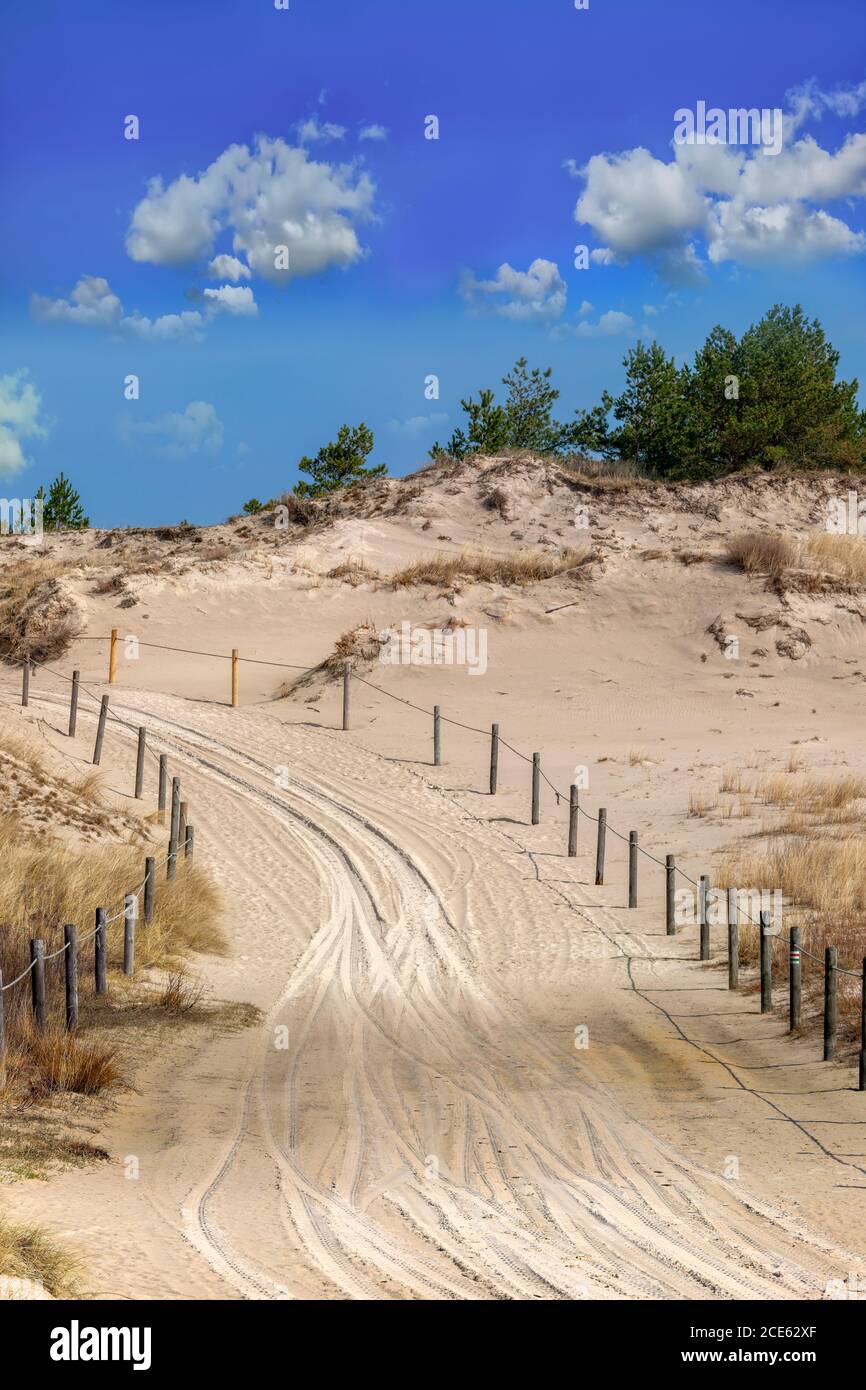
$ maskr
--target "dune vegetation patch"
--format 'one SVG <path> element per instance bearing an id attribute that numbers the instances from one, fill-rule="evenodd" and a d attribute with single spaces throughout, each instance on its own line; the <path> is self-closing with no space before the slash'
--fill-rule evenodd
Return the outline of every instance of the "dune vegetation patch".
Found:
<path id="1" fill-rule="evenodd" d="M 390 578 L 391 585 L 396 588 L 423 584 L 449 586 L 463 580 L 521 586 L 545 580 L 586 567 L 595 554 L 591 546 L 570 548 L 556 552 L 524 549 L 507 554 L 498 554 L 485 550 L 462 550 L 453 554 L 442 552 L 422 557 L 394 573 Z"/>

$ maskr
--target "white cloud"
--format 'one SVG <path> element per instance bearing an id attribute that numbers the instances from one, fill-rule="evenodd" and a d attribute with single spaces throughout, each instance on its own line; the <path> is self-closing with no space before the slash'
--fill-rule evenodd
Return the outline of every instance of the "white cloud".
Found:
<path id="1" fill-rule="evenodd" d="M 122 307 L 119 298 L 111 292 L 108 282 L 104 278 L 85 275 L 80 278 L 68 298 L 52 300 L 36 294 L 31 297 L 31 307 L 34 317 L 46 321 L 61 321 L 96 327 L 115 327 L 122 317 Z"/>
<path id="2" fill-rule="evenodd" d="M 383 141 L 387 139 L 388 132 L 386 128 L 380 124 L 376 123 L 372 123 L 362 127 L 359 133 L 359 140 L 379 141 Z"/>
<path id="3" fill-rule="evenodd" d="M 227 254 L 219 254 L 208 263 L 208 273 L 211 278 L 229 280 L 235 283 L 242 278 L 251 279 L 251 272 L 248 266 L 235 257 Z"/>
<path id="4" fill-rule="evenodd" d="M 438 412 L 427 415 L 414 416 L 402 420 L 391 419 L 386 422 L 385 428 L 390 434 L 407 439 L 414 439 L 442 428 L 448 421 L 448 413 Z"/>
<path id="5" fill-rule="evenodd" d="M 199 341 L 208 322 L 220 313 L 228 313 L 231 317 L 254 316 L 259 312 L 251 288 L 227 285 L 191 292 L 204 307 L 204 313 L 197 309 L 163 315 L 153 319 L 136 311 L 129 315 L 124 314 L 120 299 L 112 293 L 106 280 L 96 277 L 83 277 L 73 289 L 68 299 L 50 300 L 34 294 L 31 299 L 31 307 L 34 317 L 45 322 L 64 322 L 93 327 L 113 329 L 123 335 L 143 341 L 159 342 L 189 340 Z"/>
<path id="6" fill-rule="evenodd" d="M 537 257 L 525 272 L 517 270 L 506 263 L 500 266 L 494 278 L 490 280 L 477 280 L 470 270 L 463 273 L 459 291 L 470 304 L 490 304 L 499 315 L 518 320 L 546 320 L 560 317 L 566 305 L 567 287 L 555 262 Z"/>
<path id="7" fill-rule="evenodd" d="M 165 187 L 159 178 L 151 180 L 146 197 L 134 209 L 125 245 L 134 261 L 176 265 L 194 261 L 211 252 L 216 236 L 226 228 L 232 231 L 234 253 L 244 254 L 250 270 L 276 283 L 321 272 L 331 266 L 350 266 L 363 255 L 354 223 L 371 219 L 375 187 L 368 175 L 353 165 L 331 165 L 309 159 L 306 149 L 288 146 L 283 140 L 259 137 L 252 151 L 244 145 L 232 145 L 195 179 L 183 174 Z M 289 270 L 275 269 L 275 246 L 289 247 Z"/>
<path id="8" fill-rule="evenodd" d="M 212 306 L 215 311 L 224 311 L 233 316 L 257 316 L 258 308 L 254 298 L 252 288 L 225 285 L 218 288 L 205 288 L 203 294 L 208 307 Z"/>
<path id="9" fill-rule="evenodd" d="M 315 142 L 332 142 L 344 139 L 346 134 L 346 128 L 335 123 L 329 122 L 319 123 L 318 116 L 314 115 L 304 121 L 299 123 L 297 127 L 299 145 Z"/>
<path id="10" fill-rule="evenodd" d="M 835 152 L 821 147 L 811 134 L 795 138 L 799 127 L 829 110 L 842 117 L 855 116 L 866 103 L 866 83 L 825 94 L 812 83 L 788 94 L 782 150 L 772 156 L 759 146 L 676 144 L 671 160 L 659 159 L 643 148 L 593 156 L 579 172 L 585 184 L 575 209 L 575 220 L 589 225 L 603 245 L 590 254 L 598 264 L 624 264 L 634 256 L 646 257 L 663 278 L 673 283 L 694 284 L 705 280 L 706 263 L 783 264 L 800 265 L 835 256 L 866 252 L 866 236 L 820 203 L 866 197 L 866 133 L 849 133 Z"/>
<path id="11" fill-rule="evenodd" d="M 189 403 L 183 412 L 168 412 L 151 421 L 134 422 L 123 416 L 118 423 L 118 433 L 127 444 L 154 442 L 155 452 L 162 457 L 179 460 L 194 454 L 215 454 L 222 448 L 224 431 L 213 405 L 202 400 Z"/>
<path id="12" fill-rule="evenodd" d="M 578 312 L 579 316 L 583 317 L 592 312 L 594 307 L 592 303 L 588 300 L 584 299 L 579 307 Z"/>
<path id="13" fill-rule="evenodd" d="M 611 337 L 631 333 L 635 327 L 634 321 L 630 315 L 621 311 L 609 310 L 600 316 L 599 320 L 595 323 L 583 321 L 574 326 L 574 334 L 581 338 Z"/>
<path id="14" fill-rule="evenodd" d="M 40 395 L 28 378 L 26 371 L 22 370 L 13 373 L 0 376 L 0 477 L 11 478 L 32 461 L 25 454 L 21 441 L 26 439 L 44 437 L 47 433 L 47 426 L 40 418 L 42 403 Z"/>

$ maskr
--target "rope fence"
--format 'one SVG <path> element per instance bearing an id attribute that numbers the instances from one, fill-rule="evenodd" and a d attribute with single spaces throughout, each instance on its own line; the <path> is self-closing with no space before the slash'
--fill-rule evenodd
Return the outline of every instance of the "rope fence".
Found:
<path id="1" fill-rule="evenodd" d="M 606 807 L 593 815 L 581 804 L 579 786 L 572 784 L 567 793 L 555 785 L 543 769 L 540 752 L 528 755 L 502 738 L 498 723 L 486 729 L 446 716 L 437 704 L 432 710 L 387 690 L 353 671 L 348 660 L 343 667 L 342 730 L 350 729 L 352 680 L 380 695 L 433 720 L 433 766 L 441 766 L 441 729 L 443 724 L 490 739 L 490 793 L 498 791 L 499 751 L 503 748 L 531 767 L 531 824 L 540 824 L 540 793 L 542 782 L 551 790 L 557 806 L 568 803 L 568 857 L 576 857 L 580 816 L 596 827 L 595 885 L 604 886 L 607 832 L 628 846 L 628 907 L 638 907 L 638 864 L 640 855 L 665 871 L 666 934 L 676 936 L 676 883 L 678 878 L 697 890 L 700 961 L 710 960 L 710 911 L 725 890 L 712 888 L 707 874 L 695 880 L 680 867 L 671 853 L 663 860 L 645 849 L 636 830 L 623 833 L 608 822 Z M 838 1027 L 838 976 L 857 979 L 861 986 L 861 1028 L 859 1060 L 859 1090 L 866 1090 L 866 956 L 859 971 L 840 964 L 836 947 L 826 946 L 823 959 L 800 944 L 801 928 L 789 928 L 789 1024 L 791 1033 L 800 1026 L 803 955 L 824 968 L 824 1060 L 835 1058 Z M 167 788 L 167 757 L 148 748 L 145 727 L 134 725 L 112 712 L 108 694 L 101 696 L 81 684 L 78 669 L 70 676 L 25 656 L 22 673 L 22 705 L 28 705 L 31 668 L 43 669 L 71 684 L 69 735 L 75 735 L 78 695 L 82 691 L 101 706 L 92 763 L 98 766 L 107 719 L 111 719 L 138 735 L 135 796 L 142 796 L 143 760 L 147 752 L 159 762 L 159 816 L 164 820 Z M 742 922 L 760 932 L 761 1013 L 773 1011 L 771 913 L 761 910 L 755 919 L 741 901 L 748 891 L 729 888 L 727 892 L 727 948 L 729 989 L 739 988 L 739 928 Z M 242 663 L 311 674 L 320 667 L 240 656 L 238 648 L 229 655 L 136 640 L 146 648 L 231 662 L 231 706 L 239 707 L 239 671 Z M 193 827 L 186 825 L 185 803 L 180 802 L 179 778 L 172 778 L 171 832 L 168 852 L 158 867 L 167 864 L 167 878 L 174 878 L 183 805 L 184 855 L 192 855 Z M 45 962 L 70 951 L 69 940 L 49 957 L 35 953 L 28 968 L 4 986 L 0 973 L 0 1074 L 2 1078 L 4 1048 L 2 994 L 44 967 Z M 137 892 L 126 895 L 121 911 L 99 924 L 79 945 L 96 936 L 98 945 L 100 929 L 125 916 L 125 938 L 136 913 L 139 899 L 156 870 L 149 867 Z M 112 629 L 109 640 L 109 685 L 116 683 L 118 630 Z M 105 641 L 105 637 L 81 636 L 78 641 Z M 131 899 L 136 903 L 135 914 L 129 909 Z"/>

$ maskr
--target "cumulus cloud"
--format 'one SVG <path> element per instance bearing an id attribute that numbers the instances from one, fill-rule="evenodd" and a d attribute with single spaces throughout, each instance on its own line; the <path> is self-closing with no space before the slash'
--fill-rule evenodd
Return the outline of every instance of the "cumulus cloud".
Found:
<path id="1" fill-rule="evenodd" d="M 46 321 L 68 322 L 91 327 L 115 327 L 122 319 L 122 307 L 119 298 L 111 292 L 108 282 L 104 278 L 86 275 L 80 278 L 68 298 L 52 300 L 36 294 L 31 297 L 31 307 L 34 317 Z"/>
<path id="2" fill-rule="evenodd" d="M 615 310 L 609 310 L 600 316 L 599 320 L 595 323 L 585 320 L 578 323 L 573 330 L 576 336 L 582 338 L 612 337 L 631 333 L 636 326 L 631 316 L 626 313 Z"/>
<path id="3" fill-rule="evenodd" d="M 161 457 L 178 460 L 197 454 L 215 455 L 222 448 L 224 433 L 223 426 L 212 404 L 202 401 L 189 403 L 183 412 L 167 412 L 151 421 L 131 421 L 124 415 L 118 423 L 118 432 L 126 444 L 153 444 L 154 450 Z"/>
<path id="4" fill-rule="evenodd" d="M 387 139 L 388 132 L 386 128 L 380 124 L 376 123 L 372 123 L 362 127 L 359 133 L 359 140 L 379 141 L 383 141 Z"/>
<path id="5" fill-rule="evenodd" d="M 255 301 L 252 290 L 248 287 L 225 285 L 218 288 L 205 288 L 203 293 L 206 304 L 216 310 L 226 312 L 233 316 L 256 316 L 258 312 L 258 307 Z"/>
<path id="6" fill-rule="evenodd" d="M 32 461 L 26 456 L 21 441 L 47 435 L 47 426 L 40 417 L 42 408 L 41 397 L 23 369 L 13 373 L 0 376 L 0 477 L 11 478 Z"/>
<path id="7" fill-rule="evenodd" d="M 448 413 L 439 412 L 426 415 L 418 415 L 401 420 L 397 419 L 391 419 L 386 422 L 385 429 L 394 436 L 411 440 L 430 433 L 435 430 L 441 429 L 448 421 Z"/>
<path id="8" fill-rule="evenodd" d="M 306 120 L 298 124 L 297 129 L 299 144 L 304 144 L 316 142 L 329 142 L 343 140 L 346 134 L 346 128 L 332 122 L 320 122 L 315 114 Z"/>
<path id="9" fill-rule="evenodd" d="M 226 313 L 234 317 L 257 315 L 258 311 L 251 288 L 227 285 L 188 292 L 202 304 L 204 313 L 197 309 L 163 315 L 154 319 L 135 311 L 128 315 L 124 313 L 120 299 L 112 293 L 107 281 L 99 277 L 84 276 L 75 286 L 68 298 L 50 300 L 35 294 L 31 298 L 31 310 L 36 319 L 47 322 L 65 322 L 88 327 L 113 329 L 123 335 L 143 341 L 161 342 L 202 339 L 205 325 L 218 314 Z"/>
<path id="10" fill-rule="evenodd" d="M 866 236 L 820 204 L 866 196 L 866 133 L 849 133 L 835 151 L 823 148 L 812 135 L 796 135 L 805 122 L 828 110 L 839 116 L 855 116 L 866 103 L 866 85 L 825 93 L 810 83 L 788 95 L 784 120 L 785 142 L 777 155 L 768 154 L 759 146 L 716 144 L 675 144 L 672 158 L 662 160 L 640 147 L 616 154 L 595 154 L 577 174 L 585 183 L 575 208 L 575 221 L 589 225 L 602 245 L 590 254 L 596 264 L 624 264 L 637 255 L 645 258 L 671 283 L 694 284 L 704 280 L 707 266 L 729 261 L 747 264 L 800 264 L 866 252 Z"/>
<path id="11" fill-rule="evenodd" d="M 251 151 L 246 145 L 232 145 L 198 176 L 181 175 L 166 186 L 159 177 L 150 181 L 147 194 L 134 209 L 126 240 L 127 252 L 135 261 L 174 265 L 193 262 L 210 253 L 217 235 L 228 228 L 232 234 L 232 249 L 254 273 L 279 284 L 297 276 L 313 275 L 333 266 L 351 266 L 363 253 L 354 224 L 371 218 L 375 187 L 367 173 L 353 165 L 332 165 L 310 159 L 306 148 L 289 146 L 284 140 L 259 137 Z M 288 268 L 277 268 L 275 247 L 288 246 Z"/>
<path id="12" fill-rule="evenodd" d="M 250 279 L 251 274 L 250 268 L 237 258 L 227 254 L 220 254 L 211 259 L 208 265 L 208 273 L 211 278 L 229 280 L 236 284 L 241 278 Z"/>
<path id="13" fill-rule="evenodd" d="M 502 316 L 518 320 L 548 320 L 560 317 L 566 305 L 567 287 L 555 262 L 537 257 L 526 271 L 515 270 L 508 262 L 501 265 L 493 279 L 479 281 L 470 270 L 463 273 L 460 284 L 460 293 L 472 305 L 486 305 Z"/>

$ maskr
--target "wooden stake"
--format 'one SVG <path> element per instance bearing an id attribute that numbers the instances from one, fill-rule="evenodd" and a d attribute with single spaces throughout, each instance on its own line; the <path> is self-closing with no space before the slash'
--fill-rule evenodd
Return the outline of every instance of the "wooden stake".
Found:
<path id="1" fill-rule="evenodd" d="M 578 833 L 579 797 L 579 790 L 576 784 L 570 785 L 569 806 L 568 857 L 575 857 L 577 853 Z"/>
<path id="2" fill-rule="evenodd" d="M 638 859 L 638 831 L 629 831 L 629 845 L 628 904 L 629 908 L 636 908 L 638 904 L 637 893 Z"/>
<path id="3" fill-rule="evenodd" d="M 123 968 L 124 974 L 130 977 L 134 974 L 135 923 L 137 912 L 137 901 L 134 894 L 127 894 L 125 898 L 124 913 L 124 935 Z"/>
<path id="4" fill-rule="evenodd" d="M 675 855 L 667 854 L 666 859 L 666 934 L 670 936 L 676 934 L 676 872 Z"/>
<path id="5" fill-rule="evenodd" d="M 771 1012 L 772 1008 L 772 946 L 771 917 L 770 913 L 761 911 L 759 915 L 760 931 L 761 1006 L 761 1014 Z"/>
<path id="6" fill-rule="evenodd" d="M 699 912 L 700 946 L 699 957 L 701 961 L 708 961 L 710 957 L 710 937 L 708 917 L 708 905 L 709 885 L 710 881 L 708 875 L 702 875 L 700 879 L 699 892 Z"/>
<path id="7" fill-rule="evenodd" d="M 104 996 L 107 992 L 107 947 L 106 908 L 96 908 L 95 958 L 94 962 L 95 976 L 95 994 Z"/>
<path id="8" fill-rule="evenodd" d="M 343 696 L 342 719 L 342 727 L 344 731 L 348 730 L 350 726 L 350 669 L 347 662 L 343 669 Z"/>
<path id="9" fill-rule="evenodd" d="M 185 849 L 185 858 L 192 860 L 194 853 L 194 827 L 188 823 L 186 828 Z"/>
<path id="10" fill-rule="evenodd" d="M 600 809 L 598 814 L 597 831 L 597 843 L 595 885 L 604 885 L 605 842 L 606 834 L 606 809 Z"/>
<path id="11" fill-rule="evenodd" d="M 436 767 L 441 766 L 441 723 L 440 706 L 435 704 L 433 714 L 433 762 Z"/>
<path id="12" fill-rule="evenodd" d="M 68 735 L 73 738 L 76 732 L 80 677 L 80 671 L 74 669 L 72 680 Z"/>
<path id="13" fill-rule="evenodd" d="M 835 1059 L 837 1038 L 837 973 L 838 953 L 836 947 L 829 946 L 825 947 L 825 981 L 824 1016 L 824 1050 L 823 1055 L 825 1062 Z"/>
<path id="14" fill-rule="evenodd" d="M 109 665 L 109 684 L 116 683 L 117 667 L 117 652 L 118 630 L 115 628 L 111 630 Z"/>
<path id="15" fill-rule="evenodd" d="M 110 697 L 106 694 L 102 696 L 96 738 L 92 761 L 93 765 L 99 765 L 100 762 Z"/>
<path id="16" fill-rule="evenodd" d="M 31 989 L 32 1005 L 36 1026 L 42 1032 L 45 1028 L 45 984 L 44 941 L 40 939 L 30 939 L 30 957 L 33 964 L 31 971 Z"/>
<path id="17" fill-rule="evenodd" d="M 491 796 L 497 793 L 498 778 L 499 738 L 499 727 L 498 723 L 493 723 L 491 727 L 490 770 L 489 788 Z"/>
<path id="18" fill-rule="evenodd" d="M 141 799 L 143 791 L 145 754 L 146 746 L 146 729 L 143 727 L 138 727 L 138 738 L 136 768 L 135 779 L 135 790 L 134 794 L 136 799 Z"/>
<path id="19" fill-rule="evenodd" d="M 789 1028 L 791 1032 L 800 1025 L 801 1007 L 801 931 L 799 927 L 791 927 L 789 941 Z"/>
<path id="20" fill-rule="evenodd" d="M 78 1018 L 77 940 L 77 929 L 75 925 L 67 924 L 64 928 L 64 940 L 66 949 L 64 955 L 65 977 L 65 1019 L 67 1032 L 77 1028 Z"/>
<path id="21" fill-rule="evenodd" d="M 147 856 L 145 862 L 144 901 L 144 917 L 145 925 L 150 925 L 153 921 L 155 897 L 155 857 Z"/>
<path id="22" fill-rule="evenodd" d="M 23 707 L 28 706 L 29 702 L 30 671 L 31 667 L 30 656 L 28 652 L 25 658 L 22 670 L 22 698 L 21 703 Z"/>
<path id="23" fill-rule="evenodd" d="M 531 811 L 531 825 L 539 825 L 540 817 L 540 753 L 536 752 L 532 754 L 532 788 Z"/>
<path id="24" fill-rule="evenodd" d="M 239 705 L 239 654 L 238 649 L 233 649 L 231 661 L 231 706 L 236 709 Z"/>
<path id="25" fill-rule="evenodd" d="M 167 769 L 168 755 L 164 753 L 159 755 L 158 794 L 158 818 L 160 823 L 165 823 L 165 818 L 167 783 Z"/>
<path id="26" fill-rule="evenodd" d="M 728 957 L 728 988 L 734 990 L 738 988 L 739 968 L 739 935 L 738 912 L 738 889 L 728 887 L 727 894 Z"/>

